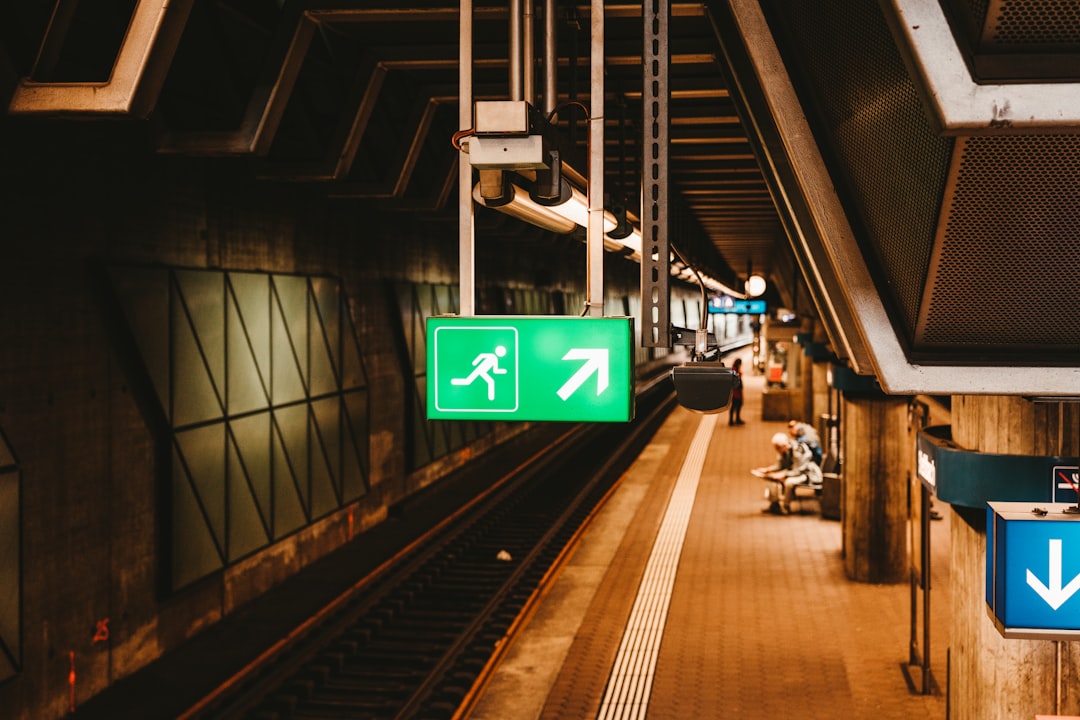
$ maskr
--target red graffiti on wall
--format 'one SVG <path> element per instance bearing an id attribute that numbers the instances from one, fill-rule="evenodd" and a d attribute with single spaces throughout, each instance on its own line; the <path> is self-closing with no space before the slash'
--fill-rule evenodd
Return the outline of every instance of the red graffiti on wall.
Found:
<path id="1" fill-rule="evenodd" d="M 69 651 L 69 672 L 68 676 L 69 694 L 69 708 L 70 712 L 75 712 L 75 690 L 76 680 L 75 655 L 74 651 Z"/>
<path id="2" fill-rule="evenodd" d="M 92 640 L 93 643 L 103 642 L 109 640 L 109 627 L 108 629 L 109 618 L 104 618 L 106 619 L 96 621 L 96 626 L 95 633 Z"/>

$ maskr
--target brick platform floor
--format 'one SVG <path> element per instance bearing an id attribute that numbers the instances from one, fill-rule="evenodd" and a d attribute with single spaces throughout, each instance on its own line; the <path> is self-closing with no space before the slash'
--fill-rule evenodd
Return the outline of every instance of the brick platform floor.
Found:
<path id="1" fill-rule="evenodd" d="M 750 476 L 747 469 L 772 462 L 769 438 L 787 423 L 760 421 L 762 378 L 747 375 L 743 426 L 730 427 L 723 413 L 711 439 L 681 555 L 647 710 L 648 720 L 871 718 L 878 720 L 945 719 L 945 695 L 911 693 L 903 668 L 909 659 L 910 586 L 859 584 L 845 579 L 841 555 L 841 522 L 820 518 L 813 500 L 805 504 L 806 512 L 785 517 L 764 514 L 763 482 Z M 677 409 L 631 468 L 521 634 L 513 642 L 469 718 L 474 720 L 594 719 L 619 642 L 671 490 L 701 416 Z M 948 510 L 944 521 L 932 523 L 932 561 L 931 658 L 935 682 L 945 686 L 948 613 Z M 920 683 L 921 669 L 909 668 Z"/>

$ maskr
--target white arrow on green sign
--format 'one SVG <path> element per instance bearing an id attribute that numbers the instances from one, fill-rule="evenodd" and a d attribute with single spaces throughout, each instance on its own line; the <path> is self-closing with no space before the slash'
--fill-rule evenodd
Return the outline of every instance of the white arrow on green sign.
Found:
<path id="1" fill-rule="evenodd" d="M 427 322 L 427 418 L 432 419 L 538 420 L 627 422 L 634 417 L 634 388 L 633 317 L 602 318 L 546 316 L 431 317 Z"/>

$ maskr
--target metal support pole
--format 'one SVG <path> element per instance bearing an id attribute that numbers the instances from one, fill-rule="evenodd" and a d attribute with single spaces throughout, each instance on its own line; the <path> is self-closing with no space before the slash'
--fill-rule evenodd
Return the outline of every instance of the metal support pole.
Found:
<path id="1" fill-rule="evenodd" d="M 930 554 L 931 536 L 931 497 L 929 491 L 924 485 L 921 489 L 922 501 L 922 530 L 923 534 L 922 549 L 923 605 L 922 687 L 922 695 L 929 695 L 932 691 L 932 682 L 930 664 L 930 602 L 931 580 Z"/>
<path id="2" fill-rule="evenodd" d="M 459 153 L 459 209 L 459 315 L 472 317 L 475 313 L 475 266 L 474 211 L 472 196 L 472 168 L 468 150 L 467 139 L 463 139 Z M 460 18 L 459 39 L 459 129 L 465 131 L 472 128 L 473 79 L 472 74 L 473 15 L 472 0 L 461 0 L 459 14 Z"/>
<path id="3" fill-rule="evenodd" d="M 670 0 L 645 0 L 643 10 L 643 63 L 644 67 L 643 96 L 644 159 L 642 170 L 643 195 L 641 212 L 642 249 L 641 272 L 642 342 L 643 347 L 671 348 L 670 295 L 669 186 L 668 182 L 669 134 L 669 93 L 670 49 L 669 44 Z"/>
<path id="4" fill-rule="evenodd" d="M 509 15 L 509 77 L 510 99 L 516 101 L 523 100 L 522 75 L 522 0 L 510 0 Z"/>
<path id="5" fill-rule="evenodd" d="M 546 117 L 553 113 L 558 104 L 556 84 L 557 62 L 556 44 L 557 40 L 556 11 L 556 0 L 544 0 L 544 34 L 543 67 L 544 84 L 543 93 L 543 112 Z"/>
<path id="6" fill-rule="evenodd" d="M 587 301 L 590 316 L 602 317 L 604 309 L 603 265 L 604 245 L 604 211 L 603 207 L 604 177 L 604 21 L 605 0 L 592 0 L 591 11 L 591 23 L 590 84 L 591 94 L 589 128 L 588 226 L 587 231 Z"/>
<path id="7" fill-rule="evenodd" d="M 931 668 L 930 630 L 931 596 L 931 513 L 932 497 L 930 489 L 919 481 L 919 523 L 917 528 L 919 549 L 918 568 L 913 557 L 910 573 L 910 630 L 908 667 L 920 666 L 921 671 L 920 695 L 932 695 L 934 686 Z M 917 431 L 927 425 L 929 418 L 928 407 L 920 402 L 913 402 L 910 406 L 910 426 Z M 920 639 L 919 632 L 919 611 L 918 594 L 921 589 L 921 612 L 922 630 Z M 912 542 L 914 545 L 916 529 L 912 524 Z M 905 673 L 911 682 L 909 672 L 905 668 Z"/>
<path id="8" fill-rule="evenodd" d="M 523 23 L 522 63 L 523 79 L 523 99 L 532 106 L 536 106 L 535 81 L 535 73 L 536 63 L 534 17 L 533 5 L 535 0 L 524 0 Z"/>

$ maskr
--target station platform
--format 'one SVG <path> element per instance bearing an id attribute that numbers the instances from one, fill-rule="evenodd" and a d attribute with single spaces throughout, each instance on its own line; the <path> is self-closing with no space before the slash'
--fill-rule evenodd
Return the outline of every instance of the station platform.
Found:
<path id="1" fill-rule="evenodd" d="M 568 718 L 645 718 L 649 720 L 795 718 L 905 720 L 946 718 L 949 517 L 931 523 L 931 666 L 936 693 L 918 694 L 909 675 L 921 680 L 921 667 L 910 666 L 911 594 L 910 584 L 879 585 L 850 582 L 843 571 L 841 522 L 821 518 L 816 501 L 808 499 L 789 516 L 765 514 L 764 482 L 751 476 L 748 469 L 773 462 L 770 436 L 786 429 L 786 423 L 760 421 L 763 378 L 745 373 L 744 425 L 729 426 L 727 413 L 703 416 L 678 407 L 626 474 L 509 646 L 467 715 L 470 720 L 564 720 Z"/>

